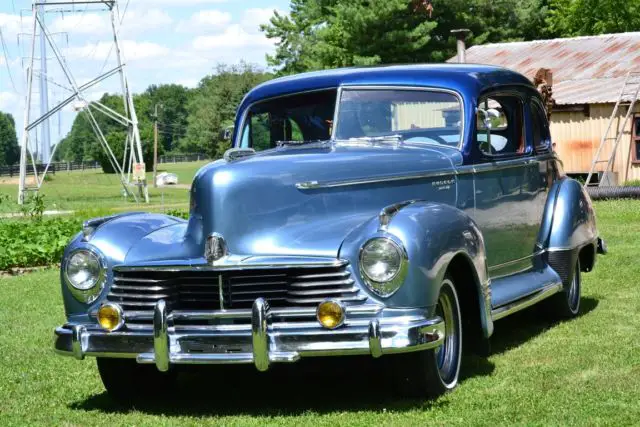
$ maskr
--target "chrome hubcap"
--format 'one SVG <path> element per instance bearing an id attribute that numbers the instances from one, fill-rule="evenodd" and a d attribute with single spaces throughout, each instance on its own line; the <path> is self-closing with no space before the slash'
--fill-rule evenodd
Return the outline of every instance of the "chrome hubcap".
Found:
<path id="1" fill-rule="evenodd" d="M 448 384 L 456 380 L 459 364 L 460 342 L 459 308 L 453 293 L 453 285 L 450 281 L 446 280 L 443 284 L 436 309 L 436 314 L 444 319 L 445 326 L 445 338 L 444 342 L 435 352 L 436 360 L 440 376 L 443 382 Z"/>
<path id="2" fill-rule="evenodd" d="M 575 270 L 568 294 L 568 300 L 569 306 L 572 311 L 576 311 L 579 304 L 580 294 L 580 273 L 579 268 L 580 268 L 579 264 L 576 264 Z"/>

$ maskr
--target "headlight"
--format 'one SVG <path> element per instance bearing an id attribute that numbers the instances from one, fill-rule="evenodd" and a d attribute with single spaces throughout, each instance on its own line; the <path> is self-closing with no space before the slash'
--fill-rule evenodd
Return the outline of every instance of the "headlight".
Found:
<path id="1" fill-rule="evenodd" d="M 105 271 L 103 263 L 99 256 L 92 251 L 83 249 L 72 253 L 66 261 L 64 265 L 64 273 L 68 287 L 75 298 L 82 302 L 89 303 L 93 302 L 98 297 L 104 286 Z"/>
<path id="2" fill-rule="evenodd" d="M 405 251 L 396 243 L 390 239 L 386 238 L 375 238 L 370 240 L 362 247 L 360 255 L 360 271 L 366 283 L 373 292 L 382 297 L 388 297 L 397 291 L 404 281 L 407 267 L 407 259 Z"/>

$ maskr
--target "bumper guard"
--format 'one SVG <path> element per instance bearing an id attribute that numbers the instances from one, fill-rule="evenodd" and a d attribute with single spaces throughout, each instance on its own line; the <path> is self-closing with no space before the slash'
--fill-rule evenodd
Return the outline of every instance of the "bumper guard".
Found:
<path id="1" fill-rule="evenodd" d="M 270 309 L 266 301 L 260 297 L 254 302 L 251 310 L 185 311 L 169 311 L 164 301 L 158 301 L 153 310 L 153 327 L 128 327 L 126 321 L 143 319 L 143 315 L 125 314 L 125 329 L 109 333 L 94 323 L 70 323 L 56 329 L 54 347 L 57 352 L 81 360 L 86 356 L 134 358 L 140 363 L 155 364 L 159 371 L 167 371 L 172 364 L 254 364 L 259 371 L 266 371 L 272 363 L 297 361 L 302 357 L 352 355 L 370 355 L 376 358 L 386 354 L 425 350 L 440 346 L 444 341 L 445 327 L 441 317 L 428 318 L 424 310 L 412 309 L 389 309 L 379 305 L 350 306 L 346 308 L 346 319 L 344 325 L 334 330 L 323 328 L 315 319 L 315 308 L 302 308 Z M 198 320 L 200 325 L 186 325 L 182 323 Z"/>

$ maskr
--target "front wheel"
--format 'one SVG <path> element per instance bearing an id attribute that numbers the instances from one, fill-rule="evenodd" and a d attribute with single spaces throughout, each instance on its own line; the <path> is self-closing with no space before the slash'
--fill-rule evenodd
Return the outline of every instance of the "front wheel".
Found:
<path id="1" fill-rule="evenodd" d="M 442 283 L 435 313 L 443 319 L 445 324 L 445 337 L 444 342 L 439 348 L 430 350 L 399 355 L 397 362 L 399 370 L 397 379 L 403 393 L 415 397 L 436 397 L 455 388 L 458 382 L 462 353 L 462 323 L 460 305 L 456 289 L 452 278 L 446 275 Z"/>

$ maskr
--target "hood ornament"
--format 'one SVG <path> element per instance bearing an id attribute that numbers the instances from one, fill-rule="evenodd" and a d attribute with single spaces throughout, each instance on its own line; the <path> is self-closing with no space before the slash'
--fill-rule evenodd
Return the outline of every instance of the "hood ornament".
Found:
<path id="1" fill-rule="evenodd" d="M 228 254 L 228 250 L 226 242 L 224 238 L 221 234 L 217 233 L 213 233 L 208 236 L 205 246 L 205 253 L 204 255 L 208 262 L 212 263 L 219 260 L 224 257 Z"/>

